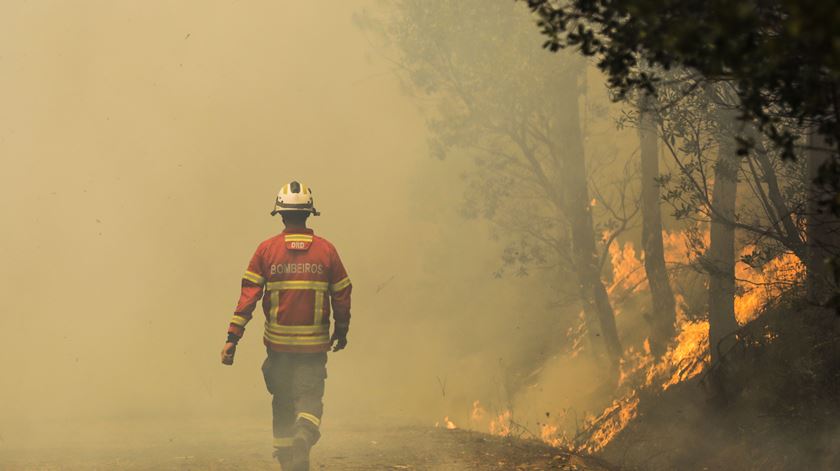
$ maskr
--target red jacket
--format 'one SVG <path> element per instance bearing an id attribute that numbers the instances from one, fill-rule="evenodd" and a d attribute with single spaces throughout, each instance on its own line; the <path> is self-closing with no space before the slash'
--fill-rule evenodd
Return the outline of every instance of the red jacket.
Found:
<path id="1" fill-rule="evenodd" d="M 257 303 L 261 299 L 266 318 L 264 336 L 264 344 L 275 351 L 292 352 L 323 352 L 330 349 L 330 303 L 332 308 L 337 330 L 349 328 L 352 286 L 335 247 L 325 239 L 314 235 L 311 229 L 298 230 L 288 230 L 261 243 L 253 256 L 243 277 L 240 299 L 229 327 L 229 332 L 241 337 Z"/>

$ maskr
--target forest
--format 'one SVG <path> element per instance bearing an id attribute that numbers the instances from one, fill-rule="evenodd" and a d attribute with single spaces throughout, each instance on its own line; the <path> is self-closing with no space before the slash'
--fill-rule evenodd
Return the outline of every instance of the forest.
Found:
<path id="1" fill-rule="evenodd" d="M 219 1 L 7 0 L 0 2 L 0 318 L 4 355 L 0 356 L 0 470 L 299 470 L 535 471 L 787 471 L 840 469 L 840 8 L 835 0 L 464 0 Z M 303 263 L 325 270 L 274 270 L 267 267 Z"/>
<path id="2" fill-rule="evenodd" d="M 490 407 L 477 398 L 466 424 L 446 416 L 441 426 L 470 428 L 498 435 L 535 438 L 565 449 L 603 457 L 621 469 L 833 469 L 840 464 L 837 396 L 840 391 L 840 321 L 837 313 L 838 237 L 840 45 L 840 10 L 830 2 L 746 1 L 727 2 L 595 1 L 402 1 L 387 2 L 386 10 L 356 15 L 356 21 L 390 63 L 426 118 L 429 153 L 436 159 L 464 159 L 472 164 L 462 175 L 461 216 L 489 222 L 489 236 L 502 244 L 495 275 L 547 286 L 540 332 L 519 341 L 520 355 L 504 367 L 504 394 Z M 545 369 L 562 357 L 595 361 L 599 384 L 585 400 L 600 404 L 588 411 L 579 404 L 525 426 L 516 414 L 535 400 L 527 391 L 538 386 Z M 576 382 L 572 372 L 560 374 L 560 381 Z"/>

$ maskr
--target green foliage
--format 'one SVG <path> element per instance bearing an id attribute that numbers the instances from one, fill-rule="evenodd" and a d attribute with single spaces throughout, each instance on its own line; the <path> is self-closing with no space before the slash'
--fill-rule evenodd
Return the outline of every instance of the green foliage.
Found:
<path id="1" fill-rule="evenodd" d="M 598 57 L 598 65 L 609 77 L 609 82 L 623 98 L 631 89 L 642 88 L 654 92 L 662 78 L 639 66 L 648 63 L 666 70 L 682 68 L 697 71 L 704 79 L 730 81 L 736 88 L 743 116 L 757 120 L 762 130 L 781 148 L 783 157 L 794 158 L 798 133 L 785 125 L 791 119 L 800 126 L 816 128 L 830 139 L 829 143 L 835 150 L 840 130 L 838 123 L 840 96 L 840 8 L 836 2 L 817 0 L 575 0 L 565 2 L 551 0 L 525 0 L 540 19 L 539 26 L 547 37 L 544 46 L 554 51 L 569 46 L 577 47 L 583 54 Z M 826 177 L 836 184 L 840 175 L 839 168 Z"/>

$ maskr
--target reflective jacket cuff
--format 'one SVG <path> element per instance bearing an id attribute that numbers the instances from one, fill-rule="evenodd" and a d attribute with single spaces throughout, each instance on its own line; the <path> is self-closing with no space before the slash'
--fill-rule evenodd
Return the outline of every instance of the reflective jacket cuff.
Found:
<path id="1" fill-rule="evenodd" d="M 232 323 L 229 325 L 228 334 L 231 335 L 235 335 L 236 337 L 241 338 L 244 334 L 244 327 Z"/>

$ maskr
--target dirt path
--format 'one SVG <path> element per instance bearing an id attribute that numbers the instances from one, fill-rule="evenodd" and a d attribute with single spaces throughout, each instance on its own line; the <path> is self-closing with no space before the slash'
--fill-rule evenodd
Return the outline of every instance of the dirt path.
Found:
<path id="1" fill-rule="evenodd" d="M 325 430 L 324 438 L 313 451 L 313 470 L 423 470 L 444 471 L 467 470 L 607 470 L 591 461 L 572 456 L 537 442 L 495 437 L 468 431 L 413 427 L 398 428 Z M 34 447 L 26 450 L 8 450 L 0 455 L 0 470 L 262 470 L 279 469 L 270 458 L 270 446 L 263 434 L 252 431 L 223 442 L 217 437 L 206 437 L 190 442 L 173 439 L 147 446 L 126 444 L 122 446 L 95 449 Z"/>

